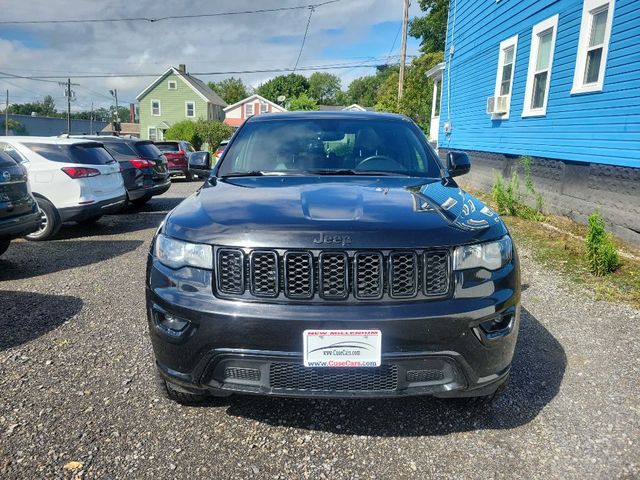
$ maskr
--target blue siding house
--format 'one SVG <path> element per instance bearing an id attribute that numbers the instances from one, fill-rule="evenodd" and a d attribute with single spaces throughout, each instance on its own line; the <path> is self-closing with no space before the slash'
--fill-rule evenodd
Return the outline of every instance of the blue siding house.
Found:
<path id="1" fill-rule="evenodd" d="M 441 94 L 437 140 L 441 156 L 449 150 L 464 150 L 470 154 L 473 167 L 468 181 L 478 187 L 490 187 L 496 172 L 508 175 L 519 166 L 518 157 L 526 155 L 533 157 L 534 182 L 544 196 L 547 208 L 582 221 L 598 207 L 614 232 L 640 244 L 640 0 L 450 0 L 444 70 L 438 71 Z"/>

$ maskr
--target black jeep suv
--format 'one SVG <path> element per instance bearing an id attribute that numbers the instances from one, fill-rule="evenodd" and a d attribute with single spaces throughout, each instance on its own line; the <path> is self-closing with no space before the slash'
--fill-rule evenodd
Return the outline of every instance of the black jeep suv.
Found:
<path id="1" fill-rule="evenodd" d="M 519 264 L 508 230 L 495 212 L 459 187 L 453 178 L 470 170 L 466 154 L 452 151 L 445 166 L 430 146 L 421 130 L 410 120 L 398 115 L 346 112 L 307 112 L 252 117 L 238 130 L 204 186 L 170 212 L 158 230 L 149 255 L 146 291 L 148 322 L 158 370 L 172 399 L 191 403 L 207 396 L 240 393 L 292 396 L 357 397 L 386 397 L 429 394 L 441 397 L 479 397 L 491 400 L 508 379 L 518 331 L 520 292 Z"/>
<path id="2" fill-rule="evenodd" d="M 41 216 L 36 202 L 29 189 L 26 170 L 7 154 L 0 152 L 0 256 L 8 249 L 11 239 L 26 235 L 39 229 L 41 222 Z"/>

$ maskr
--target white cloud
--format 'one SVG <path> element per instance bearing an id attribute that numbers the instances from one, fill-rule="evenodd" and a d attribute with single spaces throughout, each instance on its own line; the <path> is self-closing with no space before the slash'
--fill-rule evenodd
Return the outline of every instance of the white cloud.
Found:
<path id="1" fill-rule="evenodd" d="M 154 23 L 142 22 L 24 25 L 0 29 L 0 71 L 23 75 L 61 75 L 111 73 L 130 73 L 159 74 L 169 66 L 185 63 L 191 72 L 250 70 L 290 67 L 294 64 L 300 47 L 299 37 L 304 33 L 309 11 L 305 9 L 260 14 L 169 20 Z M 73 0 L 9 0 L 2 8 L 4 20 L 47 20 L 69 18 L 159 17 L 169 15 L 196 15 L 200 13 L 245 10 L 299 5 L 321 0 L 224 0 L 213 2 L 206 0 L 163 2 L 148 0 L 115 0 L 98 3 Z M 336 3 L 317 8 L 313 15 L 310 29 L 300 65 L 311 65 L 359 62 L 365 59 L 344 59 L 344 48 L 362 41 L 374 24 L 401 20 L 402 6 L 398 0 L 342 0 Z M 110 104 L 109 89 L 117 88 L 122 104 L 132 100 L 154 77 L 140 78 L 77 79 L 75 110 L 88 108 L 92 100 L 97 106 Z M 8 82 L 0 79 L 0 87 L 10 89 L 17 102 L 40 98 L 46 94 L 54 95 L 60 108 L 64 102 L 63 87 L 50 83 L 13 79 Z M 259 73 L 240 75 L 246 83 L 256 86 L 276 74 Z M 334 71 L 343 78 L 345 86 L 352 78 L 371 72 L 361 69 Z M 292 36 L 295 41 L 279 43 L 269 39 Z M 225 76 L 206 76 L 203 80 L 219 80 Z M 327 28 L 339 32 L 332 36 L 322 32 Z M 413 5 L 411 15 L 419 14 L 418 7 Z M 393 38 L 387 38 L 390 49 Z"/>

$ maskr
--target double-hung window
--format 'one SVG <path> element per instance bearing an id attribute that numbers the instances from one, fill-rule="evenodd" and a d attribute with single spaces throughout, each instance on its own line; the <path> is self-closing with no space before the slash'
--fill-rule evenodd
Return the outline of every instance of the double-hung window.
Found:
<path id="1" fill-rule="evenodd" d="M 261 103 L 260 106 L 260 112 L 261 114 L 268 113 L 268 104 L 266 103 Z"/>
<path id="2" fill-rule="evenodd" d="M 185 116 L 188 118 L 194 118 L 195 116 L 195 102 L 191 101 L 187 101 L 186 103 L 185 101 Z"/>
<path id="3" fill-rule="evenodd" d="M 157 139 L 157 128 L 155 127 L 148 127 L 148 139 L 152 141 L 156 141 Z"/>
<path id="4" fill-rule="evenodd" d="M 605 71 L 615 0 L 584 0 L 573 85 L 571 93 L 583 93 L 603 90 Z"/>
<path id="5" fill-rule="evenodd" d="M 252 103 L 249 103 L 245 104 L 245 116 L 246 118 L 250 117 L 254 115 L 254 104 Z"/>
<path id="6" fill-rule="evenodd" d="M 558 25 L 558 14 L 544 21 L 539 23 L 533 27 L 532 32 L 531 46 L 526 86 L 524 103 L 522 116 L 530 116 L 545 115 L 546 111 L 550 85 L 554 51 Z"/>
<path id="7" fill-rule="evenodd" d="M 507 39 L 500 43 L 498 63 L 498 69 L 496 77 L 495 93 L 495 97 L 506 97 L 506 112 L 500 115 L 500 119 L 507 119 L 509 116 L 510 104 L 512 89 L 514 74 L 518 36 L 516 35 Z"/>
<path id="8" fill-rule="evenodd" d="M 151 100 L 151 115 L 154 116 L 160 116 L 161 114 L 161 105 L 159 100 Z"/>

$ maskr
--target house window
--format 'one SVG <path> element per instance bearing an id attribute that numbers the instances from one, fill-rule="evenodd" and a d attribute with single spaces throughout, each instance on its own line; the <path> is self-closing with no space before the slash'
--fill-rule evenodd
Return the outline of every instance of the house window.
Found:
<path id="1" fill-rule="evenodd" d="M 188 118 L 194 118 L 195 116 L 195 102 L 190 101 L 186 101 L 188 102 L 185 102 L 185 116 Z"/>
<path id="2" fill-rule="evenodd" d="M 155 127 L 149 127 L 148 130 L 148 139 L 152 141 L 156 141 L 157 139 L 157 128 Z"/>
<path id="3" fill-rule="evenodd" d="M 249 103 L 245 104 L 245 117 L 247 117 L 247 118 L 254 115 L 254 104 L 252 103 Z"/>
<path id="4" fill-rule="evenodd" d="M 573 86 L 571 93 L 581 93 L 601 91 L 603 87 L 607 55 L 612 23 L 614 4 L 614 0 L 584 0 L 574 77 Z"/>
<path id="5" fill-rule="evenodd" d="M 501 96 L 508 97 L 506 114 L 500 116 L 501 119 L 507 119 L 509 115 L 510 103 L 514 74 L 518 37 L 517 35 L 505 40 L 500 43 L 499 57 L 498 62 L 498 68 L 496 78 L 495 92 L 494 93 L 495 97 Z"/>
<path id="6" fill-rule="evenodd" d="M 174 80 L 169 80 L 168 83 L 168 90 L 177 90 L 177 82 Z"/>
<path id="7" fill-rule="evenodd" d="M 261 103 L 260 106 L 260 112 L 261 114 L 268 113 L 268 104 L 264 103 Z"/>
<path id="8" fill-rule="evenodd" d="M 161 114 L 161 105 L 159 100 L 151 100 L 151 115 L 154 116 L 160 116 Z"/>
<path id="9" fill-rule="evenodd" d="M 558 22 L 558 14 L 534 26 L 532 32 L 532 38 L 523 112 L 522 116 L 533 116 L 546 114 L 547 103 L 551 79 L 551 75 Z"/>

